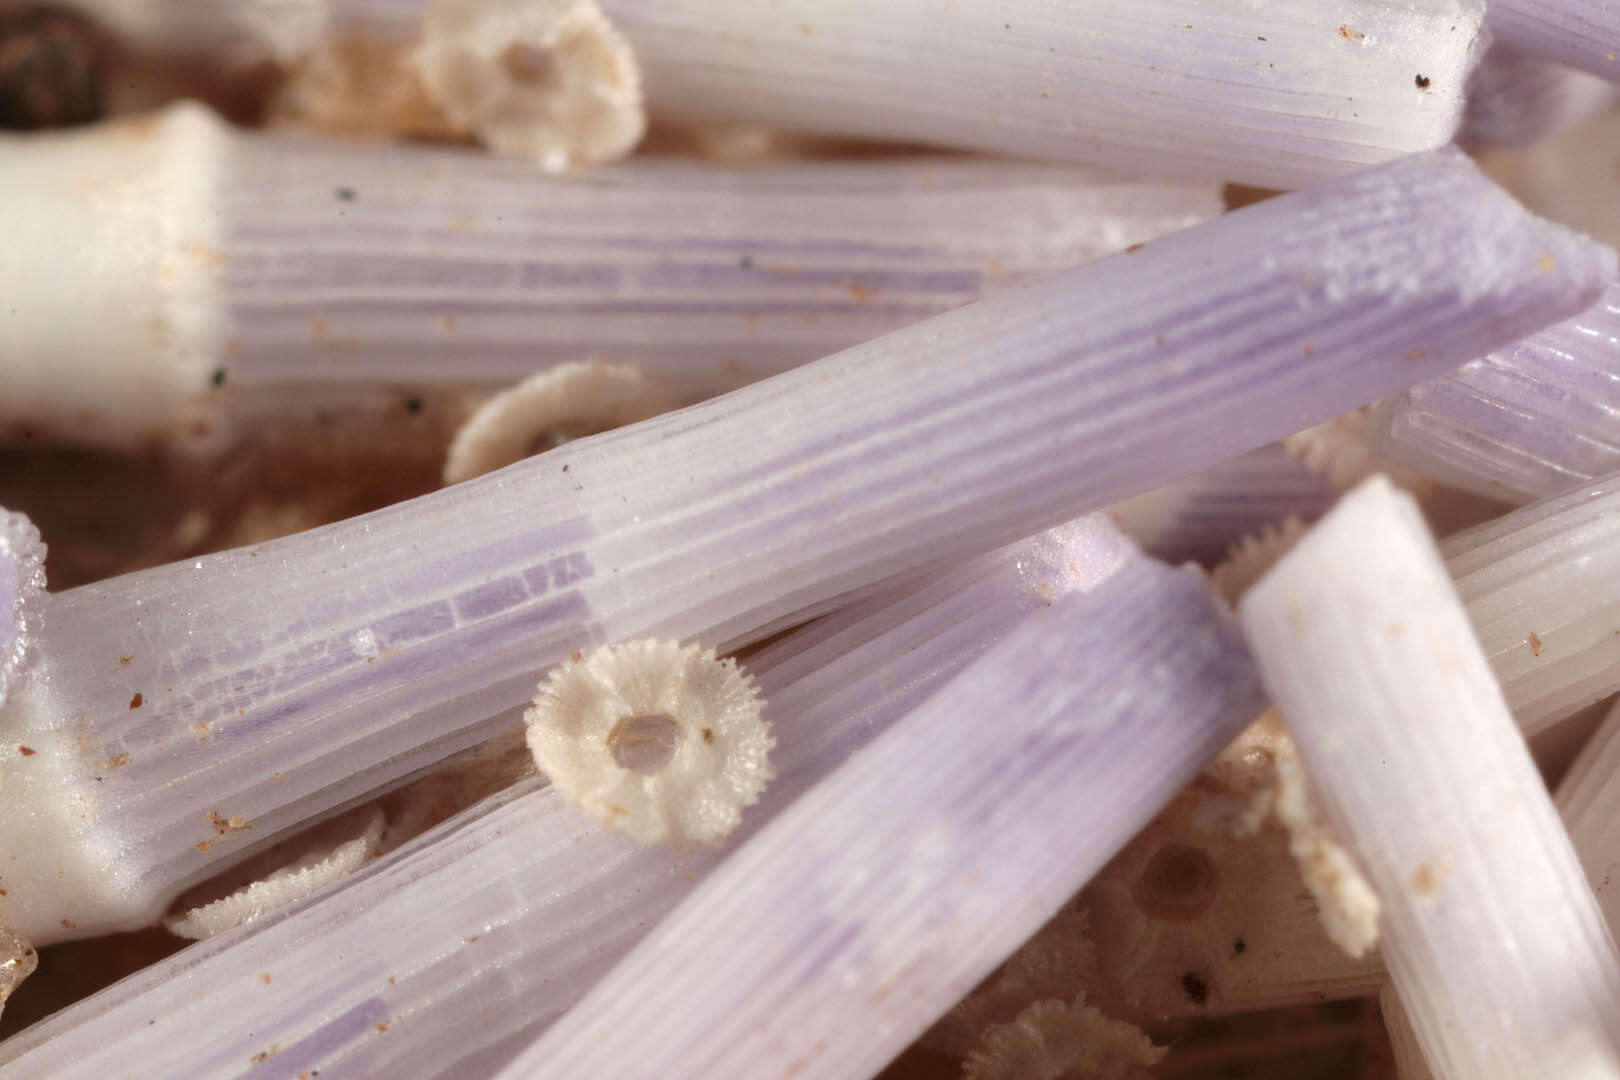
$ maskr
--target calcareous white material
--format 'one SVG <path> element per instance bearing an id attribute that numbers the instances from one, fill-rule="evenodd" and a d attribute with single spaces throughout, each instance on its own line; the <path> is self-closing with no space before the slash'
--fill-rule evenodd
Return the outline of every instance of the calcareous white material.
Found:
<path id="1" fill-rule="evenodd" d="M 207 391 L 221 344 L 218 274 L 221 225 L 213 211 L 226 142 L 222 123 L 201 107 L 181 103 L 152 118 L 125 120 L 102 129 L 43 137 L 11 136 L 1 139 L 0 204 L 6 206 L 4 243 L 0 243 L 0 431 L 21 429 L 132 448 L 182 427 L 193 398 Z M 61 358 L 72 357 L 71 376 L 62 367 Z"/>
<path id="2" fill-rule="evenodd" d="M 629 46 L 592 0 L 431 0 L 423 17 L 421 41 L 411 58 L 430 96 L 454 128 L 475 134 L 497 155 L 535 160 L 551 171 L 620 157 L 633 149 L 645 130 L 639 71 Z"/>
<path id="3" fill-rule="evenodd" d="M 529 744 L 539 766 L 563 795 L 611 827 L 643 843 L 718 843 L 741 821 L 741 810 L 755 802 L 773 774 L 767 757 L 774 743 L 761 716 L 761 701 L 752 681 L 732 659 L 720 660 L 709 647 L 645 639 L 606 647 L 552 670 L 525 716 Z"/>
<path id="4" fill-rule="evenodd" d="M 574 438 L 603 431 L 652 417 L 675 406 L 673 398 L 633 367 L 597 362 L 565 364 L 539 373 L 492 397 L 458 430 L 448 450 L 444 473 L 445 483 L 457 483 L 500 468 Z"/>

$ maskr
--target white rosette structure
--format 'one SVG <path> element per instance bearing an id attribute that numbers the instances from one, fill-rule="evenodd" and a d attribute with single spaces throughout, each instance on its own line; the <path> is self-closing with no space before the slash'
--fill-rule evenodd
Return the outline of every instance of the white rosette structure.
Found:
<path id="1" fill-rule="evenodd" d="M 561 795 L 615 829 L 642 843 L 718 843 L 739 824 L 742 809 L 756 802 L 772 774 L 767 755 L 774 743 L 761 716 L 761 701 L 752 681 L 732 659 L 720 660 L 710 648 L 645 638 L 606 647 L 552 670 L 525 716 L 528 742 L 538 764 Z"/>

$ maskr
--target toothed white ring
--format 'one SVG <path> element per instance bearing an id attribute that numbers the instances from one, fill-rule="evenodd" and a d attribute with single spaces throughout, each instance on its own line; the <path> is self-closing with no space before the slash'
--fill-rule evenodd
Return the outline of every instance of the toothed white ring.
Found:
<path id="1" fill-rule="evenodd" d="M 773 773 L 767 757 L 774 743 L 761 713 L 763 703 L 750 677 L 731 659 L 720 660 L 711 648 L 643 638 L 606 647 L 551 671 L 526 715 L 528 744 L 539 766 L 561 794 L 610 827 L 642 843 L 717 843 L 740 823 L 742 809 L 756 802 Z M 626 752 L 650 749 L 667 751 L 667 761 L 633 763 Z"/>

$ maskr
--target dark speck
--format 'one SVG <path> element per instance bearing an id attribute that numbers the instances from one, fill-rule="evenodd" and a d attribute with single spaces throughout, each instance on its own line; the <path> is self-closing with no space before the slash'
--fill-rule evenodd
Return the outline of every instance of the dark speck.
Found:
<path id="1" fill-rule="evenodd" d="M 1415 76 L 1415 84 L 1418 89 L 1429 89 L 1431 81 L 1426 75 L 1419 74 Z"/>
<path id="2" fill-rule="evenodd" d="M 1241 954 L 1245 952 L 1247 948 L 1246 942 L 1243 939 L 1239 938 L 1234 940 L 1232 947 L 1234 954 Z"/>
<path id="3" fill-rule="evenodd" d="M 422 412 L 424 405 L 423 399 L 418 396 L 411 396 L 406 399 L 404 404 L 408 412 L 414 415 Z"/>
<path id="4" fill-rule="evenodd" d="M 129 703 L 129 709 L 133 710 L 141 707 L 143 703 L 143 694 L 137 691 L 132 697 Z"/>
<path id="5" fill-rule="evenodd" d="M 335 189 L 335 195 L 340 201 L 353 202 L 357 200 L 357 192 L 352 188 L 346 186 L 342 186 Z"/>
<path id="6" fill-rule="evenodd" d="M 1262 36 L 1257 36 L 1257 40 L 1264 42 L 1268 39 Z"/>
<path id="7" fill-rule="evenodd" d="M 562 468 L 562 472 L 568 472 L 570 467 L 569 465 L 565 464 Z"/>
<path id="8" fill-rule="evenodd" d="M 211 382 L 214 387 L 219 387 L 224 385 L 227 375 L 226 369 L 222 367 L 214 370 L 211 377 Z"/>
<path id="9" fill-rule="evenodd" d="M 1208 985 L 1204 977 L 1195 972 L 1188 972 L 1182 976 L 1180 982 L 1188 1000 L 1194 1004 L 1201 1006 L 1207 1004 L 1209 993 Z"/>
<path id="10" fill-rule="evenodd" d="M 739 267 L 743 269 L 752 269 L 754 264 L 751 256 L 747 255 L 744 255 L 739 258 Z"/>

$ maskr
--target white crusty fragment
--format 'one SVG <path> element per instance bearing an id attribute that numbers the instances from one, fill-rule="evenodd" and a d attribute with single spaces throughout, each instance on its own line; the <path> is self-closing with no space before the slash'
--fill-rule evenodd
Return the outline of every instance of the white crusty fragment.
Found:
<path id="1" fill-rule="evenodd" d="M 622 157 L 635 147 L 645 130 L 639 69 L 630 47 L 593 0 L 432 0 L 423 19 L 421 42 L 410 59 L 430 97 L 454 128 L 474 135 L 500 156 L 534 160 L 550 171 Z"/>
<path id="2" fill-rule="evenodd" d="M 1085 1005 L 1083 994 L 1070 1003 L 1057 999 L 1038 1000 L 1023 1010 L 1012 1023 L 993 1025 L 984 1031 L 980 1046 L 964 1061 L 963 1080 L 1137 1080 L 1150 1074 L 1142 1071 L 1162 1061 L 1169 1049 L 1155 1045 L 1140 1029 L 1124 1021 L 1111 1019 L 1095 1008 Z"/>
<path id="3" fill-rule="evenodd" d="M 1277 783 L 1273 813 L 1289 833 L 1289 848 L 1316 903 L 1320 920 L 1330 939 L 1353 958 L 1363 958 L 1378 941 L 1379 897 L 1323 817 L 1290 740 L 1280 740 L 1275 761 Z"/>
<path id="4" fill-rule="evenodd" d="M 717 844 L 740 823 L 742 809 L 756 802 L 773 773 L 767 756 L 775 743 L 761 715 L 762 702 L 751 678 L 731 659 L 719 659 L 712 648 L 643 638 L 606 647 L 552 670 L 525 716 L 529 744 L 538 765 L 562 795 L 605 824 L 642 843 Z"/>
<path id="5" fill-rule="evenodd" d="M 378 135 L 474 138 L 499 156 L 533 162 L 552 172 L 623 157 L 639 142 L 645 130 L 640 74 L 633 52 L 593 0 L 397 0 L 380 4 L 359 0 L 331 0 L 326 34 L 291 63 L 289 77 L 277 95 L 276 108 L 284 116 L 331 130 Z"/>
<path id="6" fill-rule="evenodd" d="M 376 853 L 386 823 L 381 810 L 373 809 L 345 820 L 347 836 L 338 843 L 315 847 L 264 877 L 219 898 L 185 910 L 183 914 L 164 919 L 165 928 L 180 937 L 201 940 L 253 920 L 296 901 L 348 876 Z"/>
<path id="7" fill-rule="evenodd" d="M 444 483 L 453 484 L 487 473 L 571 440 L 647 419 L 675 407 L 674 399 L 634 367 L 593 361 L 565 364 L 538 373 L 487 400 L 457 432 L 450 445 L 444 470 Z"/>
<path id="8" fill-rule="evenodd" d="M 26 675 L 38 628 L 39 609 L 45 585 L 44 561 L 46 550 L 37 529 L 26 515 L 0 508 L 0 705 L 4 705 L 11 690 Z"/>
<path id="9" fill-rule="evenodd" d="M 1239 612 L 1269 692 L 1286 719 L 1327 821 L 1354 854 L 1383 902 L 1381 950 L 1431 1069 L 1442 1080 L 1564 1080 L 1571 1077 L 1620 1077 L 1620 963 L 1591 889 L 1414 502 L 1381 478 L 1360 486 L 1245 596 Z"/>

